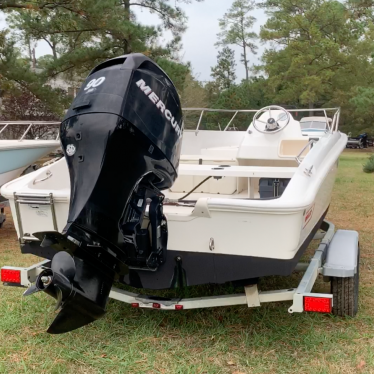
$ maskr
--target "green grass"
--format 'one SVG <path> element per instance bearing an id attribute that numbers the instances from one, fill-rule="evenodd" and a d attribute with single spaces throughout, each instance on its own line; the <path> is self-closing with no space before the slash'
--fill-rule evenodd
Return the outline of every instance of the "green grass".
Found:
<path id="1" fill-rule="evenodd" d="M 43 293 L 22 299 L 22 289 L 0 286 L 0 373 L 152 373 L 179 373 L 184 374 L 215 373 L 374 373 L 374 214 L 374 175 L 362 172 L 362 166 L 367 156 L 364 152 L 347 152 L 342 155 L 328 219 L 334 222 L 337 228 L 353 229 L 360 231 L 361 262 L 360 309 L 357 317 L 344 319 L 318 314 L 288 314 L 289 303 L 268 304 L 254 310 L 243 307 L 231 307 L 173 312 L 133 309 L 122 303 L 111 300 L 105 317 L 91 325 L 67 334 L 54 336 L 44 333 L 53 318 L 53 300 Z M 25 266 L 35 262 L 35 257 L 20 255 L 15 233 L 10 218 L 0 232 L 0 266 L 7 264 Z M 297 283 L 298 279 L 296 275 L 289 278 L 273 277 L 263 280 L 263 287 L 288 287 Z M 196 287 L 188 292 L 193 295 L 221 291 L 210 287 Z M 315 288 L 321 289 L 327 286 L 319 281 Z"/>

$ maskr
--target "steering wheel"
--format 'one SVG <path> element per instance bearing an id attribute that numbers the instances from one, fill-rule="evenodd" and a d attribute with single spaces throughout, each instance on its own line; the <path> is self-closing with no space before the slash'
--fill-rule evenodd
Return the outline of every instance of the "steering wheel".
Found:
<path id="1" fill-rule="evenodd" d="M 275 105 L 271 105 L 263 108 L 256 112 L 253 118 L 253 125 L 256 130 L 261 133 L 268 134 L 274 134 L 283 130 L 289 123 L 291 118 L 289 113 L 284 108 Z M 258 119 L 262 114 L 267 111 L 269 112 L 269 117 L 266 121 Z M 272 110 L 278 110 L 282 112 L 277 119 L 272 117 Z M 261 122 L 259 123 L 265 124 L 265 130 L 262 130 L 257 127 L 256 122 Z"/>

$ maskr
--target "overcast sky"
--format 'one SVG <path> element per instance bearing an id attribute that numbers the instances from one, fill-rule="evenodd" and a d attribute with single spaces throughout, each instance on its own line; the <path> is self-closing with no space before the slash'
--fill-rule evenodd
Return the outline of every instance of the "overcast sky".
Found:
<path id="1" fill-rule="evenodd" d="M 188 17 L 188 28 L 182 38 L 183 48 L 181 55 L 184 62 L 191 62 L 194 74 L 200 80 L 205 81 L 210 79 L 211 66 L 215 66 L 218 49 L 214 45 L 217 40 L 217 33 L 220 31 L 218 23 L 218 19 L 223 17 L 224 13 L 229 9 L 233 1 L 231 0 L 206 0 L 203 2 L 193 2 L 182 6 Z M 155 25 L 159 23 L 158 17 L 145 10 L 136 12 L 138 19 L 141 23 L 149 25 Z M 262 10 L 254 10 L 252 15 L 257 19 L 254 29 L 255 33 L 259 31 L 261 25 L 265 24 L 266 16 Z M 236 53 L 237 67 L 237 75 L 239 81 L 245 76 L 244 66 L 240 63 L 240 49 L 233 47 Z M 39 42 L 36 49 L 36 57 L 51 53 L 50 49 L 45 42 Z M 250 64 L 258 63 L 258 59 L 264 49 L 258 41 L 259 51 L 257 56 L 249 55 Z M 6 25 L 3 15 L 0 21 L 0 28 L 4 28 Z M 170 34 L 166 33 L 162 41 L 166 41 L 170 39 Z"/>

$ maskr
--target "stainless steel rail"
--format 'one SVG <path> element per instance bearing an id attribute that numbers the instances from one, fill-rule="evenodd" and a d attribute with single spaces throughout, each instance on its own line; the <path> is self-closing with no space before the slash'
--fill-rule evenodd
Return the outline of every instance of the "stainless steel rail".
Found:
<path id="1" fill-rule="evenodd" d="M 20 125 L 27 126 L 27 128 L 18 141 L 22 141 L 33 126 L 58 126 L 62 123 L 55 121 L 0 121 L 0 126 L 3 125 L 3 129 L 1 127 L 0 134 L 9 126 L 14 125 Z M 59 140 L 59 132 L 58 134 L 55 140 Z"/>
<path id="2" fill-rule="evenodd" d="M 259 110 L 247 109 L 224 109 L 202 108 L 183 108 L 183 112 L 200 112 L 199 118 L 195 132 L 196 136 L 198 134 L 203 117 L 205 113 L 210 113 L 214 112 L 219 113 L 233 113 L 233 116 L 225 127 L 223 131 L 227 131 L 234 120 L 238 113 L 257 113 Z M 318 112 L 322 112 L 327 120 L 327 112 L 333 112 L 333 120 L 330 127 L 328 119 L 327 121 L 330 132 L 338 131 L 338 125 L 340 117 L 340 108 L 313 108 L 309 109 L 285 109 L 286 111 L 291 113 Z"/>
<path id="3" fill-rule="evenodd" d="M 300 157 L 301 157 L 302 153 L 311 145 L 313 145 L 311 144 L 318 142 L 314 139 L 310 139 L 308 143 L 306 144 L 295 158 L 299 165 L 300 165 L 302 161 Z"/>

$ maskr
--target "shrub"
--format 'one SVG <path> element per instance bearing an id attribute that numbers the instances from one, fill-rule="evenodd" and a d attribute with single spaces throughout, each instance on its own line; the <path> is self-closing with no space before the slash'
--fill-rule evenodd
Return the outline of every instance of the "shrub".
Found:
<path id="1" fill-rule="evenodd" d="M 368 158 L 367 162 L 363 165 L 363 171 L 366 173 L 373 173 L 374 171 L 374 155 L 372 155 Z"/>

